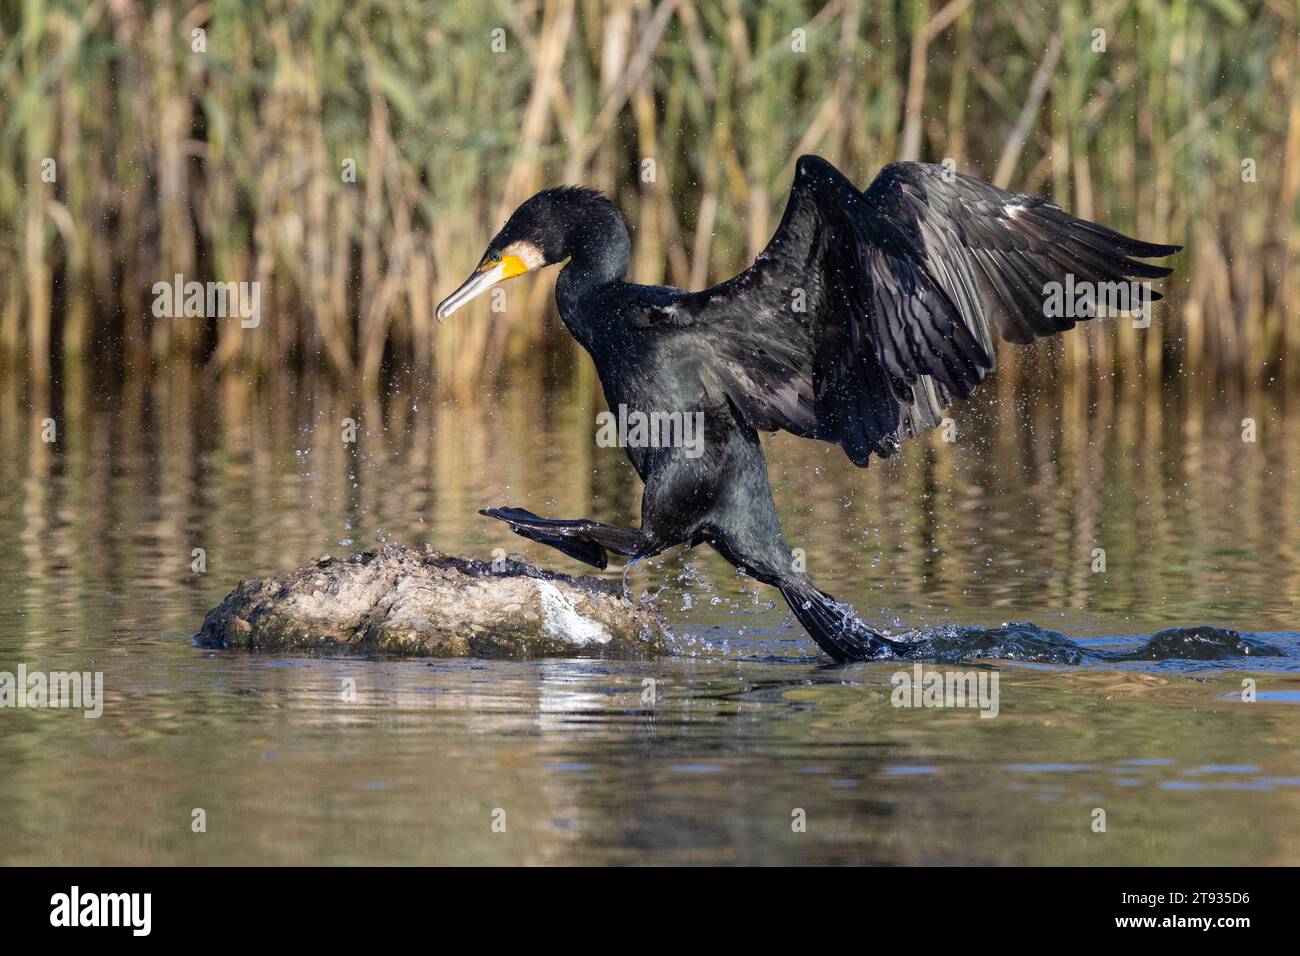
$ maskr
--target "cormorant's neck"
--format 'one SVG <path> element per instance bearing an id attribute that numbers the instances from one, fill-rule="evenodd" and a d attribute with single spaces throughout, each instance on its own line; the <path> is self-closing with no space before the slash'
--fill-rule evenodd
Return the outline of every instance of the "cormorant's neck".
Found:
<path id="1" fill-rule="evenodd" d="M 581 343 L 586 344 L 588 326 L 599 320 L 585 305 L 601 289 L 625 278 L 630 259 L 630 238 L 620 215 L 611 207 L 612 216 L 594 217 L 574 226 L 566 244 L 569 261 L 563 268 L 557 281 L 556 294 L 561 318 Z"/>

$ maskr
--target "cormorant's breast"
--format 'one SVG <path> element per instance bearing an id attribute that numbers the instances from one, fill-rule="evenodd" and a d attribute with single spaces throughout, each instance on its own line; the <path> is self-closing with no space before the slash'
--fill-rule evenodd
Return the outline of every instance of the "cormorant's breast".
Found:
<path id="1" fill-rule="evenodd" d="M 711 401 L 702 376 L 708 360 L 703 343 L 688 329 L 656 328 L 646 320 L 650 312 L 667 305 L 684 293 L 670 287 L 644 286 L 621 283 L 597 291 L 561 309 L 561 317 L 593 359 L 610 412 L 621 421 L 672 421 L 674 428 L 704 429 L 715 435 L 727 410 Z M 624 449 L 643 478 L 660 449 L 628 446 Z M 676 457 L 683 449 L 670 447 L 667 453 Z M 688 424 L 683 416 L 693 416 Z"/>

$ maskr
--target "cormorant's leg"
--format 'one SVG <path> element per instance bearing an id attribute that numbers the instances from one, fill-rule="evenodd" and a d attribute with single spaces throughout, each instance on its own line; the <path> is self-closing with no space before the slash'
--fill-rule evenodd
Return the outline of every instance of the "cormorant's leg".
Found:
<path id="1" fill-rule="evenodd" d="M 555 548 L 569 556 L 602 569 L 606 568 L 608 563 L 607 550 L 622 555 L 641 557 L 656 553 L 660 550 L 643 530 L 607 524 L 589 519 L 558 519 L 544 518 L 524 509 L 514 508 L 481 509 L 480 514 L 505 521 L 515 533 Z"/>
<path id="2" fill-rule="evenodd" d="M 759 581 L 777 587 L 795 615 L 822 650 L 839 663 L 903 656 L 907 648 L 873 630 L 854 615 L 853 611 L 816 587 L 806 573 L 798 567 L 781 531 L 760 449 L 754 448 L 754 455 L 741 453 L 732 460 L 732 480 L 714 508 L 701 536 L 725 559 Z"/>
<path id="3" fill-rule="evenodd" d="M 777 587 L 797 619 L 822 650 L 838 663 L 872 660 L 900 656 L 907 652 L 904 647 L 880 634 L 857 618 L 852 609 L 818 588 L 804 572 L 795 569 L 793 557 L 780 541 L 786 556 L 773 560 L 768 548 L 748 549 L 743 545 L 746 534 L 735 535 L 718 528 L 716 535 L 708 540 L 719 554 L 743 572 L 764 583 Z"/>

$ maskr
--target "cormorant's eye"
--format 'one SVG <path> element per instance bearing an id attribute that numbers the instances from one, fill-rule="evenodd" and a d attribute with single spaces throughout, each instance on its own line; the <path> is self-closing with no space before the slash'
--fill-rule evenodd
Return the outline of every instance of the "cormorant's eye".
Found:
<path id="1" fill-rule="evenodd" d="M 493 249 L 488 249 L 487 257 L 491 262 L 496 263 L 500 262 L 502 258 L 500 251 Z"/>

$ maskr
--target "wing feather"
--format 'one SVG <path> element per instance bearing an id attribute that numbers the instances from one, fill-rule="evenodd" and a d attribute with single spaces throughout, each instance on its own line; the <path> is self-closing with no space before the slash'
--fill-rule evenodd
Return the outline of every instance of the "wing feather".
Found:
<path id="1" fill-rule="evenodd" d="M 1011 193 L 939 166 L 901 162 L 886 166 L 864 193 L 830 164 L 814 155 L 799 159 L 789 201 L 773 238 L 749 269 L 711 289 L 682 296 L 654 310 L 648 326 L 704 330 L 716 356 L 708 377 L 754 429 L 779 429 L 839 444 L 856 464 L 865 465 L 871 454 L 892 455 L 903 438 L 919 434 L 939 423 L 944 408 L 966 398 L 995 365 L 994 335 L 1020 344 L 1073 327 L 1076 318 L 1049 315 L 1044 305 L 1048 284 L 1067 280 L 1098 283 L 1160 278 L 1172 270 L 1133 259 L 1168 256 L 1181 247 L 1144 242 L 1070 215 L 1043 198 Z M 1139 295 L 1144 303 L 1161 297 L 1145 287 Z"/>

